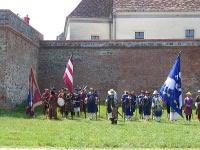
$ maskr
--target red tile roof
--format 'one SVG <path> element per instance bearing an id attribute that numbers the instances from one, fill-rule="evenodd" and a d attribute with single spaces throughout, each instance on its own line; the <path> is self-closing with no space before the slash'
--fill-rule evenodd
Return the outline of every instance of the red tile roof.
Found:
<path id="1" fill-rule="evenodd" d="M 154 11 L 191 11 L 200 10 L 200 0 L 114 0 L 114 7 L 115 7 L 117 11 Z"/>
<path id="2" fill-rule="evenodd" d="M 112 16 L 113 6 L 113 0 L 82 0 L 79 4 L 69 16 L 69 17 L 88 18 L 109 18 L 111 13 Z"/>

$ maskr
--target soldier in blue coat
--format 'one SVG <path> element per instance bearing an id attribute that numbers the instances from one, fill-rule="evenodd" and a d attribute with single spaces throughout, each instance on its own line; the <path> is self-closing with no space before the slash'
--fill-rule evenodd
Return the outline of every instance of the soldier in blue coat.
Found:
<path id="1" fill-rule="evenodd" d="M 125 99 L 125 113 L 124 111 L 125 115 L 125 120 L 132 120 L 133 114 L 134 110 L 135 112 L 136 97 L 134 93 L 134 91 L 133 91 L 130 93 L 129 91 L 128 95 Z"/>
<path id="2" fill-rule="evenodd" d="M 128 91 L 124 91 L 124 93 L 123 93 L 121 98 L 122 110 L 122 115 L 124 113 L 125 115 L 125 100 L 127 96 L 128 98 Z"/>
<path id="3" fill-rule="evenodd" d="M 98 98 L 98 94 L 94 92 L 94 89 L 92 88 L 90 88 L 90 93 L 89 91 L 86 95 L 85 102 L 87 103 L 88 113 L 88 119 L 92 120 L 94 117 L 95 119 L 96 105 L 95 103 Z"/>
<path id="4" fill-rule="evenodd" d="M 146 93 L 142 90 L 141 89 L 141 93 L 137 98 L 137 102 L 140 116 L 140 119 L 143 119 L 143 101 L 144 93 Z"/>
<path id="5" fill-rule="evenodd" d="M 152 102 L 151 101 L 150 92 L 146 91 L 145 94 L 145 96 L 143 98 L 143 105 L 144 119 L 147 121 L 149 121 L 151 112 L 151 106 Z"/>

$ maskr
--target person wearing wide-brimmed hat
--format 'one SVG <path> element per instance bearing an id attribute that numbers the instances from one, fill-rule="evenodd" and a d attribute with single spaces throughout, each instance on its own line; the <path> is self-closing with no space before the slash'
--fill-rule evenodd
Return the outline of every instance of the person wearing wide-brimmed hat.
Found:
<path id="1" fill-rule="evenodd" d="M 155 90 L 153 93 L 154 97 L 152 99 L 152 107 L 154 111 L 155 120 L 158 122 L 162 121 L 161 120 L 162 113 L 163 105 L 162 99 L 159 94 L 158 91 Z"/>
<path id="2" fill-rule="evenodd" d="M 198 119 L 199 123 L 200 121 L 200 90 L 198 90 L 198 95 L 195 100 L 196 106 L 196 112 Z"/>
<path id="3" fill-rule="evenodd" d="M 117 124 L 118 114 L 118 102 L 116 90 L 115 92 L 114 89 L 110 89 L 108 92 L 108 95 L 107 95 L 105 103 L 106 103 L 107 109 L 107 118 L 109 121 L 110 119 L 112 124 Z"/>
<path id="4" fill-rule="evenodd" d="M 192 120 L 191 119 L 192 110 L 193 100 L 191 96 L 192 94 L 189 92 L 186 93 L 186 98 L 184 99 L 184 103 L 185 107 L 184 108 L 184 112 L 186 115 L 186 120 L 188 121 Z"/>

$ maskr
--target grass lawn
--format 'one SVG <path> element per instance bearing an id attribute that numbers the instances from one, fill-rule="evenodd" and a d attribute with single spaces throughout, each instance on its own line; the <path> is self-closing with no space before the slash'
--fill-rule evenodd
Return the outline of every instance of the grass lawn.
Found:
<path id="1" fill-rule="evenodd" d="M 60 114 L 58 114 L 58 120 L 47 120 L 42 114 L 42 106 L 36 107 L 35 112 L 36 118 L 31 118 L 25 115 L 25 104 L 21 104 L 12 110 L 0 110 L 0 148 L 37 148 L 41 147 L 46 148 L 69 148 L 80 149 L 89 148 L 110 149 L 114 148 L 123 149 L 156 149 L 163 148 L 167 149 L 180 148 L 178 149 L 187 148 L 200 148 L 199 136 L 200 130 L 200 124 L 197 120 L 197 117 L 194 112 L 191 122 L 186 122 L 184 118 L 179 117 L 179 121 L 168 121 L 166 115 L 166 111 L 165 109 L 160 123 L 154 121 L 156 120 L 145 121 L 140 119 L 138 114 L 133 117 L 133 121 L 124 121 L 119 115 L 119 120 L 117 125 L 112 125 L 110 121 L 106 119 L 106 108 L 104 104 L 101 105 L 100 114 L 98 112 L 98 119 L 91 120 L 85 119 L 83 113 L 79 118 L 75 115 L 74 120 L 62 118 Z M 119 112 L 121 112 L 121 108 L 119 108 Z"/>

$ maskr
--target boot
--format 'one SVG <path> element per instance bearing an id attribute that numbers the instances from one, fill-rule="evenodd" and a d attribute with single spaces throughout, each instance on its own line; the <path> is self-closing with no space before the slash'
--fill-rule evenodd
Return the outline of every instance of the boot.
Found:
<path id="1" fill-rule="evenodd" d="M 111 124 L 114 124 L 114 118 L 110 118 L 111 122 Z"/>
<path id="2" fill-rule="evenodd" d="M 117 119 L 114 119 L 114 124 L 117 124 Z"/>

